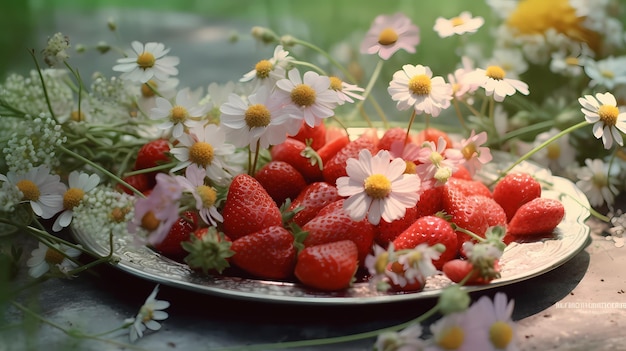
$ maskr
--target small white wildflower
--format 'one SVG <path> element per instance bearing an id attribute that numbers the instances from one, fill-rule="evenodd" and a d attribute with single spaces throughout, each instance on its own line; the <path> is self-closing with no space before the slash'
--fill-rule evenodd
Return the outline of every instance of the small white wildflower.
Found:
<path id="1" fill-rule="evenodd" d="M 40 241 L 38 247 L 31 252 L 31 257 L 27 260 L 27 265 L 29 268 L 29 275 L 34 278 L 38 278 L 40 277 L 51 269 L 51 267 L 56 268 L 62 273 L 67 274 L 68 271 L 79 266 L 67 257 L 76 258 L 81 254 L 80 250 L 61 244 L 54 244 L 49 247 Z"/>
<path id="2" fill-rule="evenodd" d="M 170 303 L 164 300 L 157 300 L 156 297 L 159 289 L 159 285 L 157 285 L 141 307 L 135 318 L 127 319 L 126 322 L 131 323 L 129 333 L 130 341 L 133 342 L 142 337 L 145 330 L 149 329 L 157 332 L 161 327 L 160 321 L 162 321 L 168 318 L 168 313 L 163 310 L 169 307 Z"/>

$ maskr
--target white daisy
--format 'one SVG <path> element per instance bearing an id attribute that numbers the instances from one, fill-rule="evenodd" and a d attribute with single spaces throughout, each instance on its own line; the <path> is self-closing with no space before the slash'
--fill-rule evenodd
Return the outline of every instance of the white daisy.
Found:
<path id="1" fill-rule="evenodd" d="M 235 146 L 225 142 L 225 134 L 218 125 L 210 124 L 203 127 L 199 125 L 194 127 L 177 139 L 179 143 L 169 151 L 180 163 L 171 170 L 175 172 L 193 164 L 203 167 L 207 173 L 207 177 L 217 184 L 222 185 L 226 183 L 232 176 L 240 171 L 237 167 L 232 166 L 226 159 L 235 152 Z"/>
<path id="2" fill-rule="evenodd" d="M 375 350 L 384 351 L 390 350 L 403 351 L 422 350 L 425 344 L 424 340 L 420 338 L 422 334 L 422 328 L 420 324 L 414 324 L 398 332 L 392 331 L 384 332 L 378 335 L 375 345 Z"/>
<path id="3" fill-rule="evenodd" d="M 378 54 L 382 60 L 388 60 L 394 53 L 402 49 L 410 53 L 416 53 L 416 46 L 420 43 L 419 28 L 414 25 L 408 17 L 401 13 L 397 13 L 391 16 L 383 15 L 377 16 L 371 26 L 361 44 L 360 52 L 366 54 Z"/>
<path id="4" fill-rule="evenodd" d="M 69 174 L 68 183 L 69 187 L 63 195 L 63 211 L 56 219 L 51 230 L 57 232 L 69 225 L 72 220 L 74 212 L 74 208 L 82 202 L 85 194 L 90 192 L 99 184 L 100 180 L 99 176 L 96 174 L 89 175 L 82 172 L 74 171 Z"/>
<path id="5" fill-rule="evenodd" d="M 512 96 L 517 91 L 525 95 L 529 95 L 528 85 L 525 83 L 519 80 L 509 78 L 505 78 L 506 72 L 501 66 L 490 66 L 485 69 L 476 69 L 472 75 L 474 82 L 485 89 L 486 95 L 489 96 L 493 95 L 495 101 L 502 102 L 506 96 Z"/>
<path id="6" fill-rule="evenodd" d="M 339 78 L 335 76 L 330 76 L 330 88 L 335 91 L 336 91 L 339 99 L 338 104 L 342 105 L 346 102 L 354 103 L 354 99 L 361 100 L 365 98 L 359 93 L 363 93 L 364 89 L 356 85 L 347 83 L 343 81 Z"/>
<path id="7" fill-rule="evenodd" d="M 570 165 L 575 163 L 576 155 L 576 151 L 570 142 L 569 138 L 569 134 L 565 134 L 545 147 L 537 151 L 532 157 L 533 161 L 553 171 L 561 171 L 566 169 Z M 561 131 L 555 128 L 552 128 L 548 131 L 538 134 L 530 147 L 528 147 L 528 151 L 540 145 L 549 139 L 561 132 Z"/>
<path id="8" fill-rule="evenodd" d="M 199 212 L 201 218 L 207 225 L 217 226 L 217 222 L 222 222 L 223 218 L 216 208 L 217 198 L 217 193 L 214 188 L 205 184 L 206 170 L 194 164 L 187 166 L 185 172 L 185 176 L 176 176 L 176 179 L 184 191 L 191 193 L 196 201 L 196 208 Z"/>
<path id="9" fill-rule="evenodd" d="M 434 248 L 425 243 L 418 245 L 413 249 L 399 255 L 397 261 L 403 268 L 402 281 L 396 281 L 395 283 L 401 286 L 408 284 L 413 284 L 418 281 L 423 287 L 427 278 L 432 276 L 438 272 L 433 264 L 433 260 L 439 259 L 441 253 Z"/>
<path id="10" fill-rule="evenodd" d="M 444 81 L 442 77 L 434 77 L 430 68 L 425 66 L 419 65 L 415 66 L 409 64 L 402 66 L 402 69 L 394 73 L 393 78 L 388 87 L 388 92 L 393 100 L 397 102 L 397 109 L 404 110 L 413 107 L 418 114 L 424 113 L 429 114 L 435 117 L 439 115 L 442 109 L 445 109 L 450 106 L 452 97 L 452 86 Z"/>
<path id="11" fill-rule="evenodd" d="M 487 66 L 496 66 L 501 67 L 509 78 L 516 78 L 528 70 L 528 64 L 519 48 L 499 48 L 494 50 L 491 57 L 488 61 Z"/>
<path id="12" fill-rule="evenodd" d="M 594 87 L 599 85 L 611 90 L 617 85 L 626 84 L 626 56 L 615 57 L 611 56 L 610 57 L 597 61 L 591 59 L 587 59 L 584 64 L 584 71 L 591 80 L 589 84 L 590 87 Z"/>
<path id="13" fill-rule="evenodd" d="M 489 148 L 481 145 L 487 142 L 487 135 L 484 131 L 478 134 L 477 135 L 473 129 L 470 135 L 467 139 L 462 139 L 458 146 L 458 148 L 463 156 L 463 163 L 462 163 L 472 176 L 485 164 L 486 164 L 492 160 L 491 152 Z"/>
<path id="14" fill-rule="evenodd" d="M 429 327 L 432 334 L 431 344 L 425 348 L 425 351 L 448 351 L 452 350 L 463 351 L 488 350 L 490 345 L 488 341 L 481 332 L 481 325 L 475 322 L 480 318 L 475 311 L 470 308 L 464 312 L 447 314 Z"/>
<path id="15" fill-rule="evenodd" d="M 220 107 L 221 115 L 220 121 L 228 140 L 238 147 L 249 146 L 252 152 L 257 151 L 257 141 L 261 149 L 266 149 L 271 145 L 281 144 L 289 135 L 296 135 L 300 128 L 301 120 L 291 116 L 298 114 L 298 110 L 291 105 L 283 106 L 267 87 L 260 87 L 255 94 L 250 95 L 246 101 L 238 95 L 231 94 L 227 102 Z"/>
<path id="16" fill-rule="evenodd" d="M 69 258 L 76 258 L 82 254 L 80 250 L 61 244 L 54 244 L 50 247 L 40 241 L 38 247 L 31 252 L 31 256 L 26 263 L 29 268 L 29 275 L 34 278 L 38 278 L 40 277 L 51 269 L 51 267 L 56 269 L 60 272 L 65 274 L 70 270 L 79 266 Z"/>
<path id="17" fill-rule="evenodd" d="M 157 285 L 141 307 L 135 318 L 131 318 L 126 320 L 127 323 L 131 323 L 129 333 L 130 341 L 134 342 L 143 336 L 143 332 L 147 329 L 155 331 L 160 330 L 161 324 L 157 321 L 163 321 L 169 317 L 168 313 L 163 310 L 169 307 L 170 303 L 164 300 L 157 300 L 156 297 L 160 285 Z"/>
<path id="18" fill-rule="evenodd" d="M 312 71 L 307 71 L 301 79 L 300 72 L 294 68 L 288 72 L 288 78 L 280 80 L 276 83 L 279 103 L 294 105 L 299 110 L 297 117 L 304 120 L 310 127 L 318 126 L 324 119 L 334 115 L 334 109 L 339 102 L 339 98 L 334 90 L 330 89 L 330 81 L 329 77 L 321 76 L 317 73 Z"/>
<path id="19" fill-rule="evenodd" d="M 208 110 L 208 106 L 204 105 L 198 105 L 198 100 L 192 98 L 191 93 L 188 89 L 183 89 L 177 93 L 176 97 L 175 104 L 170 103 L 167 99 L 160 97 L 156 97 L 156 107 L 151 110 L 150 114 L 150 118 L 154 120 L 166 120 L 161 124 L 156 126 L 162 130 L 171 131 L 172 137 L 178 138 L 182 135 L 186 128 L 190 128 L 198 124 L 198 120 L 202 118 Z"/>
<path id="20" fill-rule="evenodd" d="M 593 124 L 593 133 L 596 138 L 602 139 L 605 149 L 610 149 L 614 141 L 621 146 L 623 145 L 623 139 L 621 133 L 626 133 L 626 112 L 620 112 L 617 106 L 617 102 L 615 98 L 610 92 L 605 93 L 596 93 L 595 98 L 591 95 L 587 95 L 578 99 L 579 102 L 582 106 L 581 111 L 585 116 L 586 121 Z"/>
<path id="21" fill-rule="evenodd" d="M 519 350 L 516 341 L 516 336 L 515 332 L 516 328 L 515 324 L 512 319 L 512 315 L 514 307 L 514 300 L 508 301 L 505 293 L 499 292 L 494 295 L 493 301 L 486 296 L 482 296 L 477 302 L 472 305 L 467 313 L 473 315 L 477 318 L 476 323 L 483 325 L 485 329 L 483 332 L 491 345 L 491 347 L 484 350 L 491 350 L 514 351 Z"/>
<path id="22" fill-rule="evenodd" d="M 576 174 L 579 180 L 576 183 L 577 187 L 588 197 L 589 201 L 592 206 L 601 206 L 605 203 L 610 206 L 614 203 L 615 196 L 618 192 L 617 185 L 619 181 L 617 177 L 609 175 L 608 165 L 601 159 L 585 159 L 585 165 L 576 172 Z"/>
<path id="23" fill-rule="evenodd" d="M 170 77 L 178 74 L 177 66 L 180 61 L 178 57 L 170 56 L 166 56 L 169 52 L 162 43 L 151 42 L 144 44 L 134 40 L 131 44 L 133 51 L 128 53 L 128 56 L 117 60 L 118 64 L 113 67 L 114 71 L 122 72 L 121 78 L 136 82 L 145 83 L 154 78 L 163 81 Z"/>
<path id="24" fill-rule="evenodd" d="M 6 176 L 0 173 L 0 181 L 8 182 L 18 188 L 22 194 L 20 202 L 29 202 L 34 213 L 44 219 L 51 218 L 63 209 L 63 195 L 66 190 L 66 185 L 61 182 L 59 176 L 50 174 L 50 170 L 45 164 L 31 169 L 24 174 L 12 172 L 8 172 Z"/>
<path id="25" fill-rule="evenodd" d="M 474 33 L 484 24 L 484 20 L 481 16 L 473 17 L 469 11 L 464 11 L 459 16 L 448 19 L 442 17 L 438 17 L 433 28 L 439 35 L 442 38 L 448 37 L 454 35 L 461 35 L 467 33 Z"/>
<path id="26" fill-rule="evenodd" d="M 470 73 L 474 71 L 473 63 L 469 57 L 463 55 L 462 62 L 462 67 L 455 70 L 453 74 L 448 74 L 448 81 L 452 87 L 453 94 L 455 98 L 460 99 L 465 99 L 469 95 L 476 91 L 480 87 L 472 81 Z"/>
<path id="27" fill-rule="evenodd" d="M 257 62 L 254 69 L 244 75 L 239 81 L 242 82 L 252 82 L 256 84 L 256 87 L 264 86 L 270 89 L 272 89 L 277 81 L 285 78 L 286 70 L 290 65 L 294 58 L 290 56 L 288 51 L 284 50 L 282 45 L 277 45 L 274 51 L 272 58 Z"/>
<path id="28" fill-rule="evenodd" d="M 367 215 L 369 222 L 376 225 L 380 222 L 381 216 L 387 223 L 404 216 L 406 208 L 415 206 L 419 197 L 418 192 L 420 185 L 420 179 L 414 175 L 404 174 L 406 166 L 405 161 L 399 158 L 392 159 L 388 151 L 384 150 L 379 151 L 376 156 L 372 156 L 369 150 L 362 150 L 359 154 L 359 159 L 348 159 L 346 170 L 348 176 L 337 178 L 337 188 L 339 195 L 348 197 L 344 203 L 344 208 L 349 214 L 351 218 L 357 221 L 362 219 Z"/>
<path id="29" fill-rule="evenodd" d="M 137 106 L 142 113 L 148 116 L 151 110 L 156 107 L 156 99 L 159 97 L 169 100 L 174 99 L 177 93 L 177 88 L 179 84 L 179 80 L 176 78 L 169 78 L 165 81 L 161 81 L 154 78 L 146 82 L 135 88 Z"/>

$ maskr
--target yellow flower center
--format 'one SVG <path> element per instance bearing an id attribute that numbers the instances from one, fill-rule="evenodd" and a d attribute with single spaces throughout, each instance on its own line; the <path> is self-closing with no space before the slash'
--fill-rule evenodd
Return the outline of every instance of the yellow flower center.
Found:
<path id="1" fill-rule="evenodd" d="M 142 84 L 140 89 L 141 93 L 141 95 L 145 98 L 150 98 L 154 96 L 155 96 L 155 90 L 158 86 L 157 82 L 154 81 L 154 80 L 150 80 L 146 83 Z"/>
<path id="2" fill-rule="evenodd" d="M 440 167 L 442 168 L 438 168 L 434 176 L 435 179 L 440 182 L 445 182 L 450 178 L 452 174 L 452 170 L 448 167 Z"/>
<path id="3" fill-rule="evenodd" d="M 149 211 L 142 217 L 141 222 L 141 227 L 142 227 L 148 231 L 152 231 L 156 230 L 159 226 L 160 222 L 156 217 L 152 211 Z"/>
<path id="4" fill-rule="evenodd" d="M 156 60 L 153 54 L 149 52 L 143 52 L 142 54 L 138 55 L 136 63 L 137 63 L 139 67 L 145 70 L 146 69 L 151 68 L 155 65 Z"/>
<path id="5" fill-rule="evenodd" d="M 246 123 L 249 128 L 261 127 L 265 127 L 270 124 L 271 118 L 271 114 L 265 105 L 261 104 L 251 105 L 245 112 L 244 117 Z"/>
<path id="6" fill-rule="evenodd" d="M 270 74 L 273 69 L 273 64 L 268 60 L 261 60 L 255 65 L 255 69 L 257 78 L 263 79 L 268 78 Z"/>
<path id="7" fill-rule="evenodd" d="M 385 272 L 385 270 L 389 262 L 389 253 L 387 252 L 383 252 L 376 257 L 375 265 L 374 265 L 376 272 L 380 274 Z"/>
<path id="8" fill-rule="evenodd" d="M 610 79 L 614 78 L 615 76 L 614 72 L 609 70 L 601 70 L 600 72 L 603 77 Z"/>
<path id="9" fill-rule="evenodd" d="M 303 107 L 307 107 L 313 105 L 316 100 L 316 94 L 315 90 L 308 85 L 304 84 L 299 84 L 292 90 L 290 96 L 295 105 Z"/>
<path id="10" fill-rule="evenodd" d="M 23 200 L 32 201 L 37 201 L 40 196 L 40 191 L 35 183 L 29 180 L 24 179 L 19 181 L 16 185 L 18 189 L 22 192 L 23 196 Z"/>
<path id="11" fill-rule="evenodd" d="M 523 0 L 518 2 L 517 8 L 511 13 L 506 22 L 509 27 L 515 30 L 516 34 L 522 35 L 545 34 L 548 29 L 552 29 L 574 40 L 587 43 L 594 50 L 598 49 L 600 42 L 600 35 L 597 33 L 585 27 L 584 23 L 586 18 L 577 16 L 576 9 L 572 7 L 569 0 Z"/>
<path id="12" fill-rule="evenodd" d="M 431 79 L 427 76 L 423 74 L 414 76 L 410 79 L 408 84 L 409 90 L 413 93 L 417 95 L 428 95 L 431 91 Z"/>
<path id="13" fill-rule="evenodd" d="M 81 111 L 75 110 L 70 113 L 70 119 L 73 121 L 78 122 L 85 121 L 85 114 Z"/>
<path id="14" fill-rule="evenodd" d="M 493 79 L 500 80 L 504 79 L 506 73 L 502 67 L 498 66 L 489 66 L 486 70 L 485 75 Z"/>
<path id="15" fill-rule="evenodd" d="M 513 337 L 513 331 L 510 325 L 501 321 L 497 321 L 492 324 L 489 330 L 489 336 L 490 340 L 494 346 L 498 349 L 504 349 L 508 346 L 511 341 Z"/>
<path id="16" fill-rule="evenodd" d="M 477 151 L 476 145 L 472 142 L 465 146 L 461 151 L 462 154 L 466 160 L 470 160 L 474 155 Z"/>
<path id="17" fill-rule="evenodd" d="M 462 18 L 458 17 L 453 17 L 455 18 L 450 19 L 451 24 L 455 27 L 459 26 L 464 24 L 465 22 Z"/>
<path id="18" fill-rule="evenodd" d="M 464 336 L 464 332 L 462 328 L 457 326 L 454 326 L 447 329 L 437 341 L 437 345 L 447 350 L 454 350 L 459 348 L 463 344 Z"/>
<path id="19" fill-rule="evenodd" d="M 568 57 L 564 60 L 567 65 L 572 66 L 579 66 L 580 62 L 580 60 L 576 57 Z"/>
<path id="20" fill-rule="evenodd" d="M 124 209 L 117 207 L 112 209 L 109 215 L 109 217 L 113 222 L 117 223 L 121 223 L 125 221 L 125 217 L 126 215 L 129 211 L 128 209 Z"/>
<path id="21" fill-rule="evenodd" d="M 63 203 L 64 209 L 72 209 L 78 205 L 83 198 L 85 193 L 82 189 L 78 188 L 69 188 L 65 193 L 63 197 Z"/>
<path id="22" fill-rule="evenodd" d="M 443 159 L 443 156 L 439 153 L 435 151 L 434 151 L 430 154 L 429 158 L 432 163 L 436 166 L 440 166 L 439 165 Z"/>
<path id="23" fill-rule="evenodd" d="M 176 105 L 171 109 L 170 114 L 170 121 L 174 123 L 179 123 L 185 121 L 189 116 L 189 114 L 186 108 L 182 106 L 178 105 Z"/>
<path id="24" fill-rule="evenodd" d="M 204 185 L 199 185 L 196 189 L 202 201 L 204 208 L 209 208 L 215 205 L 217 199 L 217 195 L 216 191 L 212 187 Z"/>
<path id="25" fill-rule="evenodd" d="M 331 76 L 330 79 L 330 88 L 336 91 L 340 91 L 343 90 L 343 84 L 342 86 L 343 81 L 339 78 L 335 76 Z"/>
<path id="26" fill-rule="evenodd" d="M 405 161 L 406 166 L 405 169 L 404 174 L 416 174 L 416 165 L 414 162 L 410 161 Z"/>
<path id="27" fill-rule="evenodd" d="M 147 322 L 151 321 L 153 318 L 154 314 L 152 309 L 144 305 L 140 309 L 140 313 L 142 317 L 142 322 L 146 323 Z"/>
<path id="28" fill-rule="evenodd" d="M 547 146 L 547 155 L 548 159 L 552 160 L 556 160 L 560 157 L 561 151 L 560 145 L 555 142 L 553 142 L 548 145 Z"/>
<path id="29" fill-rule="evenodd" d="M 606 105 L 602 105 L 598 110 L 598 114 L 604 125 L 611 126 L 615 126 L 619 114 L 619 110 L 616 106 Z"/>
<path id="30" fill-rule="evenodd" d="M 60 264 L 62 263 L 65 258 L 65 257 L 60 251 L 53 248 L 48 248 L 45 254 L 45 258 L 44 258 L 46 262 L 53 265 Z"/>
<path id="31" fill-rule="evenodd" d="M 377 199 L 381 199 L 386 197 L 391 191 L 391 181 L 385 176 L 381 174 L 373 174 L 368 177 L 364 182 L 364 186 L 366 194 L 372 198 Z"/>
<path id="32" fill-rule="evenodd" d="M 397 41 L 399 37 L 396 31 L 392 28 L 388 27 L 381 31 L 379 35 L 378 43 L 382 45 L 391 45 L 397 42 Z"/>
<path id="33" fill-rule="evenodd" d="M 211 164 L 214 157 L 214 149 L 211 144 L 204 142 L 197 142 L 189 148 L 189 160 L 194 163 L 201 166 L 205 167 Z"/>

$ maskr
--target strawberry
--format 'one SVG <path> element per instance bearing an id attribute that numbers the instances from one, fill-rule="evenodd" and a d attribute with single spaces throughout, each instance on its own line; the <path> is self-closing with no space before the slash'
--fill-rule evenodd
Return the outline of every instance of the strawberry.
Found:
<path id="1" fill-rule="evenodd" d="M 406 133 L 407 133 L 406 129 L 399 127 L 394 127 L 387 129 L 383 135 L 380 139 L 378 145 L 377 145 L 379 150 L 391 150 L 392 145 L 397 142 L 404 144 L 406 140 Z"/>
<path id="2" fill-rule="evenodd" d="M 440 186 L 436 186 L 434 187 L 430 187 L 425 190 L 421 190 L 420 196 L 416 205 L 416 216 L 417 218 L 428 215 L 432 215 L 442 210 L 443 206 L 442 196 L 444 187 Z"/>
<path id="3" fill-rule="evenodd" d="M 532 200 L 541 196 L 541 185 L 536 179 L 527 173 L 516 172 L 514 173 L 509 173 L 502 178 L 495 186 L 493 192 L 493 196 L 496 202 L 498 202 L 505 212 L 509 221 L 511 220 L 519 207 Z"/>
<path id="4" fill-rule="evenodd" d="M 390 242 L 391 242 L 406 229 L 413 224 L 418 217 L 417 216 L 418 211 L 416 207 L 407 208 L 404 216 L 391 222 L 387 222 L 386 220 L 382 219 L 376 227 L 375 242 L 383 247 L 387 247 Z"/>
<path id="5" fill-rule="evenodd" d="M 263 229 L 268 227 L 282 224 L 282 216 L 278 207 L 272 198 L 258 181 L 249 175 L 243 173 L 237 175 L 233 178 L 228 190 L 225 204 L 222 212 L 223 220 L 223 228 L 224 234 L 234 240 L 246 235 Z"/>
<path id="6" fill-rule="evenodd" d="M 395 239 L 393 242 L 395 250 L 413 249 L 420 244 L 426 243 L 430 246 L 440 243 L 445 246 L 445 250 L 437 260 L 433 261 L 433 263 L 437 269 L 441 269 L 444 263 L 456 257 L 458 253 L 458 249 L 457 236 L 450 223 L 441 217 L 433 216 L 425 216 L 418 219 Z"/>
<path id="7" fill-rule="evenodd" d="M 459 227 L 472 232 L 477 235 L 484 237 L 485 233 L 488 228 L 488 223 L 486 214 L 481 205 L 480 199 L 466 195 L 460 187 L 449 187 L 447 184 L 443 186 L 443 207 L 445 212 L 451 216 L 451 222 Z M 457 246 L 460 252 L 463 243 L 471 239 L 469 235 L 457 230 Z"/>
<path id="8" fill-rule="evenodd" d="M 304 248 L 299 254 L 297 260 L 294 272 L 299 281 L 305 285 L 317 289 L 327 291 L 334 291 L 348 288 L 351 284 L 358 266 L 358 249 L 354 242 L 347 240 L 342 240 L 323 244 L 317 245 Z"/>
<path id="9" fill-rule="evenodd" d="M 477 201 L 479 206 L 485 214 L 487 222 L 488 227 L 497 226 L 501 226 L 506 227 L 507 223 L 507 218 L 503 208 L 496 202 L 493 198 L 482 195 L 472 195 L 467 198 L 471 200 Z"/>
<path id="10" fill-rule="evenodd" d="M 292 136 L 292 138 L 300 141 L 307 144 L 307 140 L 310 140 L 310 146 L 316 151 L 326 144 L 326 127 L 323 122 L 318 125 L 314 127 L 310 127 L 304 120 L 300 129 L 296 135 Z"/>
<path id="11" fill-rule="evenodd" d="M 458 178 L 468 180 L 473 180 L 473 178 L 468 169 L 462 165 L 460 165 L 454 173 L 452 173 L 451 177 L 456 178 Z"/>
<path id="12" fill-rule="evenodd" d="M 292 138 L 288 138 L 283 142 L 273 146 L 270 151 L 271 159 L 275 161 L 282 161 L 291 164 L 294 168 L 300 172 L 307 182 L 318 181 L 322 179 L 322 172 L 318 164 L 313 164 L 311 159 L 303 155 L 303 152 L 307 147 L 304 142 Z"/>
<path id="13" fill-rule="evenodd" d="M 453 146 L 453 142 L 447 133 L 439 129 L 430 127 L 422 130 L 416 135 L 415 140 L 418 145 L 424 142 L 429 141 L 433 142 L 437 144 L 440 137 L 442 137 L 446 142 L 446 148 L 450 148 Z"/>
<path id="14" fill-rule="evenodd" d="M 282 205 L 286 199 L 293 199 L 305 188 L 307 184 L 301 173 L 296 170 L 293 166 L 288 163 L 281 161 L 270 161 L 255 173 L 255 179 L 262 185 L 278 206 Z"/>
<path id="15" fill-rule="evenodd" d="M 350 141 L 349 137 L 345 134 L 341 134 L 336 137 L 327 141 L 326 144 L 316 151 L 323 164 L 325 164 L 338 152 L 347 145 Z"/>
<path id="16" fill-rule="evenodd" d="M 133 168 L 136 170 L 152 168 L 162 164 L 167 163 L 170 159 L 169 155 L 170 147 L 168 140 L 164 139 L 157 139 L 148 142 L 139 149 L 135 163 Z"/>
<path id="17" fill-rule="evenodd" d="M 329 161 L 324 164 L 323 177 L 325 181 L 331 184 L 336 184 L 336 179 L 342 176 L 346 176 L 347 174 L 346 170 L 347 160 L 350 158 L 357 158 L 360 151 L 367 148 L 372 154 L 376 154 L 377 149 L 376 145 L 378 140 L 370 133 L 366 133 L 348 144 L 333 156 Z"/>
<path id="18" fill-rule="evenodd" d="M 487 284 L 493 279 L 481 276 L 479 271 L 474 269 L 473 265 L 467 260 L 457 259 L 453 259 L 443 265 L 442 271 L 450 280 L 456 283 L 461 282 L 464 278 L 470 274 L 473 275 L 464 283 L 467 285 L 482 285 Z M 496 266 L 497 268 L 497 261 Z"/>
<path id="19" fill-rule="evenodd" d="M 314 182 L 305 187 L 295 199 L 291 203 L 289 210 L 293 210 L 297 208 L 301 208 L 292 219 L 292 221 L 300 226 L 302 226 L 317 215 L 319 211 L 328 204 L 342 198 L 337 194 L 337 188 L 334 186 L 325 182 Z"/>
<path id="20" fill-rule="evenodd" d="M 392 290 L 406 292 L 417 292 L 423 290 L 423 285 L 418 277 L 413 277 L 409 280 L 406 276 L 406 270 L 404 266 L 397 261 L 394 261 L 386 267 L 387 270 L 394 273 L 397 277 L 402 278 L 397 280 L 406 280 L 403 285 L 393 279 L 389 279 L 389 284 Z"/>
<path id="21" fill-rule="evenodd" d="M 481 182 L 477 180 L 470 180 L 454 177 L 450 177 L 444 186 L 450 188 L 456 189 L 466 196 L 477 195 L 481 195 L 489 197 L 492 197 L 492 193 L 486 185 Z"/>
<path id="22" fill-rule="evenodd" d="M 174 223 L 163 240 L 154 246 L 155 249 L 162 254 L 170 258 L 177 260 L 183 258 L 187 253 L 182 247 L 181 243 L 190 240 L 190 237 L 194 231 L 198 228 L 198 215 L 194 212 L 186 211 Z"/>
<path id="23" fill-rule="evenodd" d="M 155 186 L 156 182 L 153 176 L 151 176 L 146 173 L 140 173 L 124 177 L 121 179 L 130 185 L 140 192 L 144 193 L 150 190 Z M 116 189 L 122 192 L 133 195 L 134 193 L 132 190 L 120 183 L 116 184 Z"/>
<path id="24" fill-rule="evenodd" d="M 307 247 L 340 240 L 350 240 L 354 242 L 358 249 L 358 256 L 359 262 L 364 263 L 365 257 L 370 253 L 375 234 L 375 227 L 365 218 L 359 221 L 352 220 L 346 211 L 342 207 L 344 199 L 341 199 L 330 204 L 320 211 L 320 214 L 309 221 L 301 228 L 309 233 L 303 243 Z"/>
<path id="25" fill-rule="evenodd" d="M 553 232 L 565 215 L 565 210 L 563 204 L 559 201 L 554 199 L 540 198 L 536 198 L 526 203 L 519 208 L 509 223 L 507 229 L 507 234 L 515 236 L 526 236 L 544 234 Z"/>
<path id="26" fill-rule="evenodd" d="M 232 257 L 233 264 L 256 277 L 267 279 L 285 279 L 292 276 L 295 265 L 297 251 L 294 245 L 294 236 L 286 229 L 280 225 L 275 225 L 247 235 L 234 240 L 230 249 L 236 253 Z"/>
<path id="27" fill-rule="evenodd" d="M 185 263 L 191 268 L 195 270 L 199 270 L 205 273 L 214 273 L 221 274 L 223 270 L 229 267 L 231 258 L 234 253 L 230 248 L 232 244 L 231 240 L 220 232 L 214 227 L 203 227 L 195 230 L 188 241 L 182 241 L 181 245 L 185 251 L 189 253 L 184 259 Z"/>

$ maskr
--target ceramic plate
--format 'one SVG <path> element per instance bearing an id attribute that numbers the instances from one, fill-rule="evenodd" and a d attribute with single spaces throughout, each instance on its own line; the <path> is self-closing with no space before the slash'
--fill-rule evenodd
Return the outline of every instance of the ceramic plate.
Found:
<path id="1" fill-rule="evenodd" d="M 167 285 L 211 295 L 264 302 L 317 305 L 373 304 L 405 301 L 437 297 L 445 286 L 452 284 L 445 276 L 439 275 L 429 278 L 423 291 L 414 293 L 382 293 L 375 290 L 366 282 L 356 284 L 346 291 L 329 293 L 314 291 L 295 283 L 291 283 L 223 276 L 209 276 L 194 272 L 187 266 L 162 256 L 146 247 L 133 246 L 131 237 L 116 237 L 114 241 L 114 251 L 120 261 L 114 266 L 136 277 Z M 501 277 L 487 285 L 463 287 L 469 291 L 491 289 L 525 280 L 545 273 L 563 264 L 582 250 L 588 239 L 590 228 L 584 223 L 589 215 L 589 204 L 585 195 L 569 180 L 551 175 L 549 171 L 526 162 L 517 167 L 522 171 L 530 173 L 541 180 L 544 186 L 542 197 L 559 199 L 565 206 L 565 217 L 551 237 L 530 242 L 510 244 L 505 250 L 500 262 L 502 268 Z M 76 239 L 86 247 L 103 256 L 109 253 L 109 236 L 104 233 L 88 233 L 72 228 Z M 490 163 L 479 176 L 487 183 L 495 179 L 498 171 L 504 168 L 506 156 L 496 155 L 499 161 Z"/>

